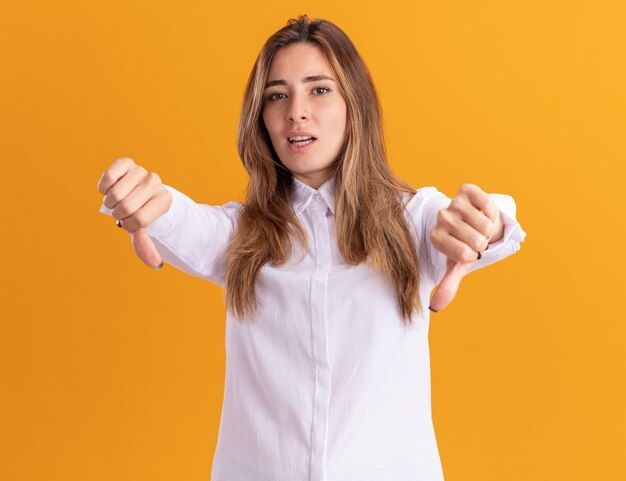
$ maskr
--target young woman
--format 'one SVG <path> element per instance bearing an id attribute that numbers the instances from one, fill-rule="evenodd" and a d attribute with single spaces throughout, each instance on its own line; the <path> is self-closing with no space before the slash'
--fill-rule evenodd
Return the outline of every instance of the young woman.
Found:
<path id="1" fill-rule="evenodd" d="M 98 187 L 104 198 L 101 212 L 111 215 L 129 232 L 138 255 L 150 266 L 162 266 L 161 258 L 181 270 L 224 286 L 228 310 L 226 332 L 226 376 L 223 409 L 212 474 L 213 481 L 431 481 L 444 479 L 431 418 L 428 335 L 429 313 L 444 307 L 453 298 L 462 275 L 516 253 L 525 235 L 515 217 L 515 203 L 510 196 L 485 193 L 476 185 L 464 184 L 452 201 L 432 186 L 415 190 L 390 171 L 385 152 L 379 103 L 369 72 L 348 36 L 331 22 L 301 16 L 271 36 L 258 56 L 245 92 L 238 133 L 239 154 L 250 177 L 246 201 L 216 206 L 197 203 L 127 158 L 118 159 L 104 172 Z M 437 285 L 437 289 L 429 305 L 429 293 Z"/>

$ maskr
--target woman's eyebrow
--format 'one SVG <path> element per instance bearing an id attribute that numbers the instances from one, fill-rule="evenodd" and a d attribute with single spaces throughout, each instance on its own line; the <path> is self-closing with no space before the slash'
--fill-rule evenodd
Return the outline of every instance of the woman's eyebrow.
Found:
<path id="1" fill-rule="evenodd" d="M 302 79 L 302 83 L 313 82 L 323 80 L 327 80 L 334 81 L 334 79 L 328 76 L 324 75 L 314 75 L 312 76 L 307 76 Z M 280 79 L 282 80 L 273 80 L 267 82 L 265 87 L 266 89 L 272 86 L 279 85 L 287 85 L 287 81 Z"/>

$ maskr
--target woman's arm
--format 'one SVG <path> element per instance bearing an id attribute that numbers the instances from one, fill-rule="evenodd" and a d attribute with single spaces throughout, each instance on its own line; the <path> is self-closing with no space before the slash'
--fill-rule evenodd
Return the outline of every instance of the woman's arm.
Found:
<path id="1" fill-rule="evenodd" d="M 431 237 L 431 233 L 438 223 L 438 219 L 448 214 L 439 214 L 442 210 L 450 207 L 453 200 L 432 186 L 419 188 L 406 205 L 408 214 L 414 228 L 414 236 L 418 251 L 420 265 L 429 282 L 440 287 L 448 269 L 452 267 L 454 262 L 450 260 L 448 256 L 435 247 Z M 474 246 L 481 251 L 481 258 L 467 264 L 460 270 L 463 275 L 503 259 L 518 251 L 526 235 L 516 219 L 516 205 L 514 200 L 510 195 L 496 194 L 487 194 L 491 208 L 492 218 L 495 222 L 493 232 L 489 240 L 488 248 L 484 251 L 484 246 Z M 454 297 L 455 292 L 448 292 L 448 298 L 441 306 L 433 306 L 441 308 Z M 439 301 L 433 296 L 434 302 Z M 471 249 L 467 245 L 464 249 Z M 475 250 L 473 255 L 478 256 Z"/>
<path id="2" fill-rule="evenodd" d="M 230 202 L 221 206 L 199 204 L 172 186 L 163 185 L 172 194 L 172 202 L 169 209 L 148 226 L 147 231 L 163 260 L 184 272 L 213 282 L 221 286 L 223 281 L 225 254 L 229 241 L 234 231 L 241 206 L 239 202 Z M 112 211 L 103 204 L 99 210 L 110 216 Z"/>
<path id="3" fill-rule="evenodd" d="M 172 213 L 164 219 L 164 223 L 150 226 L 148 232 L 165 261 L 188 274 L 208 280 L 223 287 L 225 269 L 226 251 L 235 229 L 242 206 L 239 202 L 230 202 L 223 205 L 212 205 L 197 203 L 181 192 L 170 186 L 165 186 L 173 194 Z"/>

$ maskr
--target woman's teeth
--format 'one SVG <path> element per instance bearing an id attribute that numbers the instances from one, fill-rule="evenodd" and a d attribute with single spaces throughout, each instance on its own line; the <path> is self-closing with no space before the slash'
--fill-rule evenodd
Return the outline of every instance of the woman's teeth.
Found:
<path id="1" fill-rule="evenodd" d="M 288 140 L 291 143 L 297 146 L 303 146 L 308 144 L 315 140 L 313 137 L 303 136 L 298 136 L 294 137 L 289 137 Z"/>

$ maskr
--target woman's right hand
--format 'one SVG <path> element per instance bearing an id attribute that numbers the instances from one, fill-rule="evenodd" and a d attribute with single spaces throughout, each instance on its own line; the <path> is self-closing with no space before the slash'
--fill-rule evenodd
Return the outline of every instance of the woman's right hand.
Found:
<path id="1" fill-rule="evenodd" d="M 159 176 L 153 172 L 149 172 L 129 158 L 121 158 L 114 161 L 102 175 L 98 185 L 99 192 L 104 195 L 103 204 L 112 210 L 112 216 L 122 222 L 122 227 L 130 234 L 134 251 L 144 263 L 153 268 L 160 268 L 162 264 L 160 255 L 147 233 L 147 228 L 159 217 L 169 210 L 172 202 L 172 195 L 163 185 Z"/>

